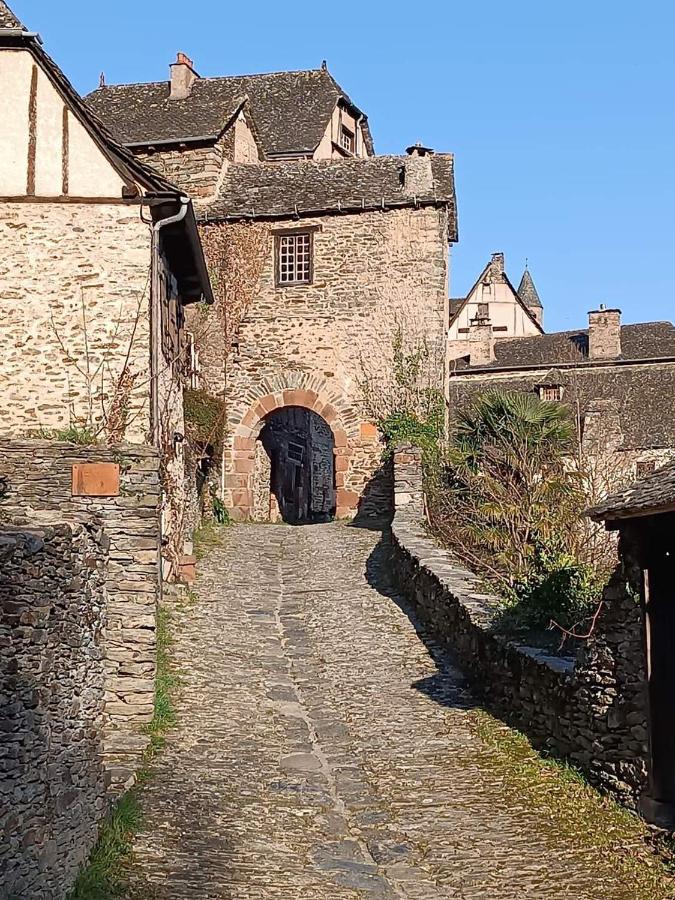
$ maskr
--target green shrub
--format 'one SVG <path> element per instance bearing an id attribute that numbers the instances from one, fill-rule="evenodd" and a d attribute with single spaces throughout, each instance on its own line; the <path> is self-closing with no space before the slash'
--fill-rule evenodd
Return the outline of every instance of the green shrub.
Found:
<path id="1" fill-rule="evenodd" d="M 184 390 L 184 413 L 186 433 L 193 446 L 212 447 L 215 455 L 221 451 L 225 432 L 226 411 L 224 401 L 200 389 Z"/>
<path id="2" fill-rule="evenodd" d="M 527 571 L 514 581 L 510 597 L 507 601 L 507 607 L 516 623 L 535 628 L 549 626 L 552 619 L 565 628 L 570 628 L 593 614 L 602 595 L 602 579 L 595 570 L 568 551 L 562 542 L 548 544 L 536 543 Z"/>

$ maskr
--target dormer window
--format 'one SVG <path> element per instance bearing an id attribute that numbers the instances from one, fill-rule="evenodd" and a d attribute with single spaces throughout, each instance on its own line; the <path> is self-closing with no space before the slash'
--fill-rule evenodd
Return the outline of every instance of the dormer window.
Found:
<path id="1" fill-rule="evenodd" d="M 276 250 L 277 286 L 286 286 L 312 283 L 312 265 L 313 235 L 312 231 L 298 231 L 289 233 L 281 233 L 276 236 Z"/>
<path id="2" fill-rule="evenodd" d="M 539 387 L 539 395 L 541 400 L 552 402 L 560 402 L 563 398 L 563 387 L 560 385 L 543 385 Z"/>
<path id="3" fill-rule="evenodd" d="M 340 146 L 349 153 L 353 154 L 355 151 L 355 137 L 354 132 L 342 124 L 340 131 Z"/>

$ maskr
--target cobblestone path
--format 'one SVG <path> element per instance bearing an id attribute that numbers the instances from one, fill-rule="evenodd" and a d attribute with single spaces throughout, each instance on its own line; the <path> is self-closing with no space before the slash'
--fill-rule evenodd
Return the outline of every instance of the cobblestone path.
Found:
<path id="1" fill-rule="evenodd" d="M 296 528 L 264 525 L 233 527 L 202 564 L 198 602 L 177 616 L 174 656 L 183 672 L 178 722 L 157 762 L 155 775 L 143 792 L 145 826 L 136 843 L 135 897 L 201 900 L 389 898 L 487 900 L 522 898 L 590 900 L 631 900 L 609 860 L 558 835 L 544 813 L 524 807 L 493 771 L 480 769 L 480 740 L 469 725 L 468 698 L 457 673 L 449 666 L 439 671 L 401 607 L 383 588 L 380 534 L 341 525 Z"/>

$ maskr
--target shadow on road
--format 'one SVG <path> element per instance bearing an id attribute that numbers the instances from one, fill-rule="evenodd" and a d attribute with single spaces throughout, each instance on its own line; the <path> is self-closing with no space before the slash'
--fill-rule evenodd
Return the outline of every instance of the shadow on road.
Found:
<path id="1" fill-rule="evenodd" d="M 435 675 L 414 682 L 412 686 L 440 704 L 462 709 L 468 709 L 479 705 L 472 696 L 467 680 L 457 665 L 450 651 L 435 639 L 417 616 L 411 603 L 393 582 L 391 575 L 391 558 L 392 548 L 390 531 L 380 523 L 379 529 L 382 537 L 367 560 L 365 575 L 367 582 L 382 595 L 393 601 L 406 615 L 415 629 L 418 636 L 427 649 L 437 668 Z"/>

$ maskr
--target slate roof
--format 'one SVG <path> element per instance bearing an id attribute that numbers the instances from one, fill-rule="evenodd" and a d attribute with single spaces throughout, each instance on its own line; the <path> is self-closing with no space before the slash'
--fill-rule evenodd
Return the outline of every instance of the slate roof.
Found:
<path id="1" fill-rule="evenodd" d="M 570 370 L 518 371 L 500 374 L 493 380 L 488 377 L 488 369 L 471 379 L 457 376 L 473 374 L 470 367 L 451 374 L 448 386 L 450 410 L 461 409 L 479 393 L 491 387 L 504 391 L 537 392 L 541 385 L 555 383 L 562 384 L 573 402 L 579 402 L 581 415 L 603 408 L 603 417 L 614 412 L 622 433 L 621 450 L 635 450 L 675 448 L 675 415 L 672 414 L 675 394 L 675 363 L 659 363 L 643 366 L 622 365 L 606 368 L 584 367 Z"/>
<path id="2" fill-rule="evenodd" d="M 0 0 L 0 28 L 11 29 L 18 29 L 25 30 L 21 22 L 3 0 Z"/>
<path id="3" fill-rule="evenodd" d="M 664 466 L 648 476 L 609 496 L 600 504 L 587 511 L 587 515 L 597 521 L 619 519 L 667 511 L 675 508 L 675 461 Z"/>
<path id="4" fill-rule="evenodd" d="M 295 160 L 270 164 L 235 164 L 228 167 L 217 199 L 202 212 L 202 219 L 278 218 L 329 212 L 341 212 L 423 205 L 447 205 L 450 213 L 450 240 L 456 240 L 456 220 L 453 157 L 449 154 L 437 154 L 430 158 L 434 183 L 428 193 L 414 197 L 403 189 L 403 175 L 406 162 L 410 157 L 384 156 L 356 159 L 326 160 Z"/>
<path id="5" fill-rule="evenodd" d="M 521 279 L 517 292 L 525 305 L 531 308 L 543 308 L 542 304 L 530 273 L 528 268 L 526 268 Z"/>
<path id="6" fill-rule="evenodd" d="M 324 134 L 337 101 L 341 98 L 351 107 L 360 112 L 326 69 L 197 79 L 193 86 L 190 96 L 184 100 L 171 100 L 169 81 L 101 87 L 87 96 L 86 102 L 123 144 L 146 145 L 163 141 L 183 142 L 207 138 L 216 139 L 222 132 L 238 104 L 248 98 L 257 133 L 266 156 L 287 153 L 313 153 Z M 364 134 L 369 152 L 373 152 L 370 134 L 364 116 Z"/>
<path id="7" fill-rule="evenodd" d="M 556 332 L 528 337 L 504 338 L 495 342 L 495 361 L 481 368 L 495 368 L 531 366 L 549 367 L 553 365 L 588 361 L 588 329 L 581 329 L 573 331 Z M 675 328 L 669 321 L 625 325 L 621 327 L 621 359 L 626 360 L 671 357 L 675 357 Z"/>

